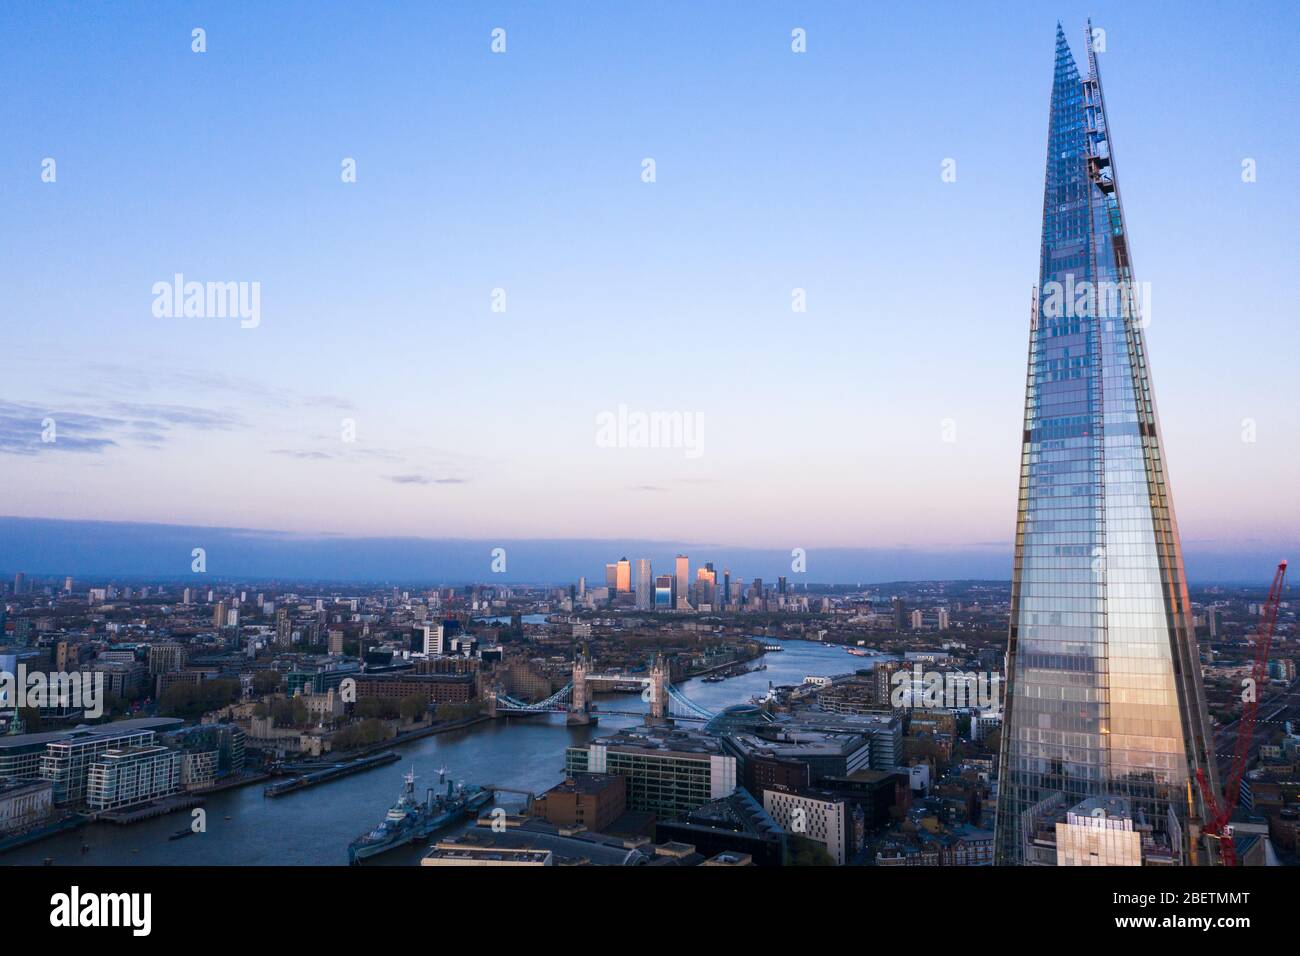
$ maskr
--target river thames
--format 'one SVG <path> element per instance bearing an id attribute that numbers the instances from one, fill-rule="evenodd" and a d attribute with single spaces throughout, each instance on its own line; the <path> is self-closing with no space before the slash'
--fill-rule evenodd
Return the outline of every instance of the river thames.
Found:
<path id="1" fill-rule="evenodd" d="M 401 761 L 274 799 L 263 797 L 264 782 L 215 794 L 206 799 L 207 831 L 174 841 L 168 838 L 190 822 L 189 812 L 183 811 L 128 826 L 98 823 L 0 855 L 0 865 L 39 865 L 48 860 L 54 865 L 346 865 L 348 843 L 378 823 L 400 794 L 403 774 L 414 769 L 418 794 L 438 785 L 438 771 L 445 766 L 450 778 L 474 784 L 489 784 L 538 793 L 562 780 L 565 748 L 638 722 L 634 717 L 605 715 L 597 727 L 567 727 L 561 714 L 517 719 L 498 719 L 458 731 L 430 736 L 395 747 Z M 842 648 L 801 641 L 786 641 L 783 652 L 766 654 L 750 666 L 765 663 L 767 668 L 712 684 L 694 678 L 678 685 L 692 699 L 713 712 L 765 693 L 769 683 L 798 684 L 808 675 L 828 676 L 871 667 L 873 658 L 851 656 Z M 366 864 L 415 865 L 433 839 L 393 850 Z M 647 706 L 638 694 L 598 695 L 597 708 L 645 711 Z M 524 798 L 502 793 L 499 805 L 517 809 Z"/>

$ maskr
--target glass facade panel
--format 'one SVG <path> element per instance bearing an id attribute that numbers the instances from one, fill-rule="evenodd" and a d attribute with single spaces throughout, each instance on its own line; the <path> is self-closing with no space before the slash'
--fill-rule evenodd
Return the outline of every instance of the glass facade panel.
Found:
<path id="1" fill-rule="evenodd" d="M 1172 504 L 1169 497 L 1143 337 L 1139 289 L 1134 284 L 1100 80 L 1090 47 L 1086 75 L 1081 75 L 1059 26 L 1049 125 L 1039 282 L 1032 308 L 1008 661 L 1008 686 L 999 771 L 997 859 L 1003 863 L 1053 862 L 1053 820 L 1091 796 L 1127 797 L 1147 851 L 1185 862 L 1189 799 L 1202 815 L 1194 778 L 1198 767 L 1210 775 L 1203 691 Z"/>

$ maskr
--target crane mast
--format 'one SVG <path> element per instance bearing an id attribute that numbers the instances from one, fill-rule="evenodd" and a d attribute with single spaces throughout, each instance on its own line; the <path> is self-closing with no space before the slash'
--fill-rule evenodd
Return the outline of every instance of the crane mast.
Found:
<path id="1" fill-rule="evenodd" d="M 1263 611 L 1256 638 L 1251 683 L 1244 701 L 1235 741 L 1232 762 L 1226 778 L 1221 802 L 1213 792 L 1203 770 L 1197 769 L 1197 780 L 1207 807 L 1213 815 L 1204 828 L 1205 835 L 1218 840 L 1222 862 L 1227 866 L 1235 866 L 1238 862 L 1229 822 L 1238 804 L 1242 779 L 1249 757 L 1258 708 L 1260 690 L 1266 682 L 1268 657 L 1282 594 L 1287 565 L 1285 559 L 1277 567 Z"/>

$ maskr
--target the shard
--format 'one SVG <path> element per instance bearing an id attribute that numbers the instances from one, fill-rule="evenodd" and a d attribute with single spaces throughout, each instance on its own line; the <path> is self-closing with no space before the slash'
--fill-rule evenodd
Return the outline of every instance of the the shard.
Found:
<path id="1" fill-rule="evenodd" d="M 1058 24 L 1049 124 L 1039 282 L 1033 295 L 1007 667 L 1007 686 L 999 766 L 996 860 L 1004 864 L 1208 863 L 1195 834 L 1205 814 L 1196 772 L 1216 786 L 1198 654 L 1144 339 L 1144 288 L 1134 280 L 1111 135 L 1089 24 L 1085 40 L 1086 72 L 1081 73 Z"/>

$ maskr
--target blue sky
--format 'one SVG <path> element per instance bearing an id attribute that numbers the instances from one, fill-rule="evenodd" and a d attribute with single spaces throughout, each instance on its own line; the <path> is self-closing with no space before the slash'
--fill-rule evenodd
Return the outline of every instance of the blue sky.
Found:
<path id="1" fill-rule="evenodd" d="M 1180 523 L 1188 552 L 1231 553 L 1295 541 L 1298 412 L 1290 393 L 1297 343 L 1297 7 L 1293 4 L 522 4 L 12 4 L 0 8 L 0 227 L 11 240 L 0 264 L 6 347 L 0 351 L 0 468 L 7 514 L 373 536 L 711 541 L 756 548 L 1006 549 L 1013 531 L 1030 289 L 1036 276 L 1055 20 L 1061 19 L 1078 57 L 1086 15 L 1107 32 L 1101 64 L 1138 277 L 1153 286 L 1149 346 Z M 153 316 L 151 286 L 179 272 L 191 280 L 260 282 L 261 322 Z M 599 447 L 595 416 L 618 407 L 699 415 L 702 451 Z M 807 54 L 790 52 L 793 28 L 807 30 Z M 791 289 L 806 289 L 808 312 L 791 312 Z M 191 52 L 192 28 L 206 29 L 207 53 Z M 489 51 L 495 27 L 506 29 L 507 53 Z M 357 183 L 340 182 L 341 162 L 356 159 Z M 1242 159 L 1256 160 L 1258 181 L 1241 182 Z M 57 160 L 57 181 L 41 182 L 43 158 Z M 57 422 L 57 441 L 38 440 L 45 417 Z M 940 181 L 944 159 L 956 159 L 957 181 Z M 656 160 L 656 182 L 640 179 L 645 157 Z M 355 421 L 356 442 L 341 442 L 343 418 Z M 490 309 L 495 288 L 506 290 L 506 312 Z"/>

